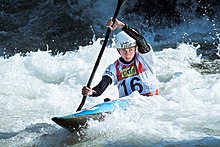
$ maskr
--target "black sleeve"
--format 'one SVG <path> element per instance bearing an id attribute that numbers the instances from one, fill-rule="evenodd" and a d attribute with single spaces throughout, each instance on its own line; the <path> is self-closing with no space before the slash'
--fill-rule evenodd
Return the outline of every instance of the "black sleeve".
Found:
<path id="1" fill-rule="evenodd" d="M 150 51 L 151 49 L 151 47 L 147 42 L 143 36 L 133 29 L 129 27 L 126 25 L 121 29 L 128 34 L 130 36 L 136 40 L 138 47 L 138 51 L 141 53 L 146 53 Z"/>
<path id="2" fill-rule="evenodd" d="M 100 82 L 99 83 L 99 84 L 92 88 L 94 90 L 92 95 L 90 96 L 95 97 L 100 96 L 106 89 L 110 84 L 111 86 L 112 80 L 109 76 L 104 75 L 106 76 L 103 76 Z"/>

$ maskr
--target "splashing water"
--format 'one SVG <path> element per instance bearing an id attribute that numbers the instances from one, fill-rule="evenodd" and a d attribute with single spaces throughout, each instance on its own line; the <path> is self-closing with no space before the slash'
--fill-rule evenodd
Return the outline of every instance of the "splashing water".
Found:
<path id="1" fill-rule="evenodd" d="M 110 146 L 164 146 L 168 145 L 179 146 L 191 146 L 195 145 L 208 146 L 218 146 L 220 142 L 220 78 L 219 72 L 212 74 L 202 74 L 190 65 L 194 62 L 199 62 L 196 52 L 196 47 L 186 44 L 180 44 L 176 49 L 168 48 L 156 53 L 157 75 L 159 82 L 160 96 L 146 97 L 141 96 L 135 92 L 127 98 L 133 102 L 127 111 L 117 110 L 112 114 L 106 117 L 106 120 L 102 122 L 94 121 L 90 122 L 89 128 L 79 133 L 70 133 L 60 127 L 50 120 L 54 116 L 71 114 L 75 112 L 82 98 L 81 93 L 82 86 L 86 84 L 99 52 L 100 46 L 99 39 L 92 45 L 82 47 L 76 52 L 69 52 L 64 55 L 51 56 L 49 52 L 40 51 L 31 53 L 24 57 L 16 55 L 7 59 L 0 58 L 0 99 L 1 103 L 0 108 L 1 112 L 0 129 L 0 144 L 4 146 Z M 115 61 L 119 56 L 116 50 L 111 48 L 106 49 L 92 84 L 93 86 L 98 83 L 106 66 Z M 104 93 L 101 97 L 95 98 L 88 97 L 84 107 L 89 107 L 102 102 L 105 97 L 116 99 L 118 94 L 115 86 L 111 85 Z"/>

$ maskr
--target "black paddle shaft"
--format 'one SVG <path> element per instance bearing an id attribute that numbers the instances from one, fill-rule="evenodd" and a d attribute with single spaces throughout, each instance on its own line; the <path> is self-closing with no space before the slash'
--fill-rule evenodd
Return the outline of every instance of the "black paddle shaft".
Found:
<path id="1" fill-rule="evenodd" d="M 102 56 L 104 52 L 105 48 L 106 45 L 111 31 L 109 27 L 107 30 L 103 44 L 97 59 L 93 69 L 91 75 L 87 84 L 87 87 L 90 87 L 96 71 L 100 62 Z M 116 8 L 113 18 L 113 23 L 116 18 L 123 3 L 125 3 L 126 0 L 118 0 L 117 8 Z M 78 108 L 77 107 L 77 111 L 80 111 L 84 105 L 86 100 L 87 96 L 83 96 L 83 98 Z"/>

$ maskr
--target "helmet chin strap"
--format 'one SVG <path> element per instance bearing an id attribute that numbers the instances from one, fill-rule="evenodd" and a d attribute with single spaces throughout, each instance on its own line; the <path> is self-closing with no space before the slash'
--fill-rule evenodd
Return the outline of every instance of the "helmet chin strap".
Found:
<path id="1" fill-rule="evenodd" d="M 118 48 L 117 49 L 118 53 L 121 55 Z"/>

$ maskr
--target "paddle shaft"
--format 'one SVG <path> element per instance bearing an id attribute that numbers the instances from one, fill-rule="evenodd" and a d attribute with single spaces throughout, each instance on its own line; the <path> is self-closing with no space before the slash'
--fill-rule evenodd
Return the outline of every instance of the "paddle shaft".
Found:
<path id="1" fill-rule="evenodd" d="M 94 66 L 88 82 L 87 85 L 87 87 L 90 87 L 96 71 L 100 62 L 101 58 L 103 54 L 108 40 L 111 30 L 108 28 L 106 33 L 104 41 L 99 54 Z M 116 18 L 122 5 L 126 0 L 118 0 L 118 4 L 113 17 L 113 23 Z M 83 98 L 78 108 L 77 107 L 77 111 L 80 111 L 84 105 L 86 100 L 87 96 L 83 96 Z"/>

